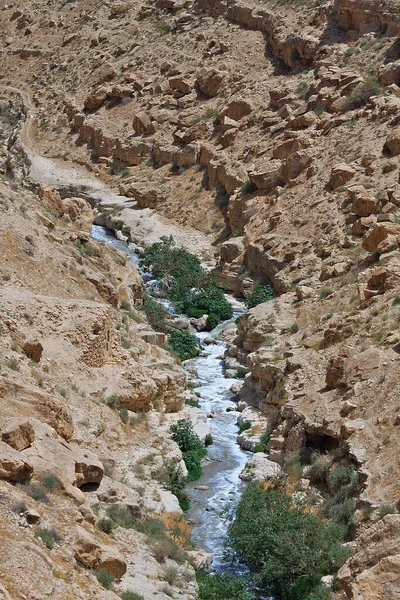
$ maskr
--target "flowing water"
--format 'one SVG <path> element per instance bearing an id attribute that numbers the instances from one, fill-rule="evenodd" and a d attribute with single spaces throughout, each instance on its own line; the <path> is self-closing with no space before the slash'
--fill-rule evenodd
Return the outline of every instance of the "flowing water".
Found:
<path id="1" fill-rule="evenodd" d="M 184 364 L 191 376 L 193 372 L 201 385 L 195 389 L 200 393 L 199 403 L 201 408 L 212 416 L 209 421 L 214 442 L 209 448 L 201 479 L 188 485 L 187 490 L 191 500 L 191 507 L 187 514 L 192 526 L 192 537 L 195 544 L 213 555 L 213 566 L 216 571 L 231 572 L 239 575 L 247 572 L 244 566 L 232 561 L 232 557 L 225 556 L 224 545 L 227 535 L 227 530 L 234 506 L 239 499 L 244 487 L 239 475 L 249 457 L 249 453 L 242 450 L 236 442 L 238 430 L 236 423 L 237 417 L 236 406 L 229 388 L 238 380 L 226 378 L 224 374 L 224 365 L 222 357 L 227 344 L 221 339 L 221 333 L 227 324 L 219 325 L 211 334 L 215 343 L 205 345 L 201 355 Z M 99 226 L 93 225 L 92 235 L 95 240 L 110 244 L 127 254 L 128 258 L 134 265 L 138 266 L 138 255 L 123 242 L 116 239 L 111 231 Z M 237 302 L 234 306 L 234 319 L 245 311 Z M 197 337 L 201 340 L 210 337 L 210 333 L 198 333 Z"/>

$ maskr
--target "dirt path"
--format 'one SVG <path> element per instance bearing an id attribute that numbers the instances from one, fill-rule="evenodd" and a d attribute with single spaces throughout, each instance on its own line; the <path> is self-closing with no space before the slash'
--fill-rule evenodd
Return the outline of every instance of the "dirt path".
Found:
<path id="1" fill-rule="evenodd" d="M 73 164 L 42 156 L 35 147 L 32 129 L 36 119 L 34 106 L 30 94 L 26 91 L 10 86 L 0 85 L 0 91 L 11 92 L 19 95 L 24 103 L 26 114 L 26 119 L 21 129 L 19 138 L 22 146 L 30 162 L 30 180 L 57 188 L 67 187 L 70 194 L 89 198 L 95 203 L 97 212 L 101 215 L 118 214 L 119 221 L 123 222 L 124 230 L 130 230 L 130 237 L 138 245 L 149 245 L 164 235 L 173 235 L 177 243 L 184 246 L 194 253 L 207 260 L 213 256 L 214 252 L 211 248 L 211 239 L 202 233 L 190 227 L 177 226 L 151 209 L 140 209 L 132 199 L 115 193 L 97 178 L 80 167 Z M 107 225 L 114 229 L 112 221 L 108 216 Z"/>

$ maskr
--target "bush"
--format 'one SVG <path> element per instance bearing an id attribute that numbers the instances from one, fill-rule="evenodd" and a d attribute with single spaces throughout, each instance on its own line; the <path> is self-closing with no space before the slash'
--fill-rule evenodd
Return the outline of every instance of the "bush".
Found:
<path id="1" fill-rule="evenodd" d="M 186 561 L 186 555 L 172 539 L 166 538 L 163 540 L 161 540 L 155 543 L 153 547 L 153 555 L 157 562 L 161 563 L 165 562 L 166 558 L 173 560 L 179 564 L 181 564 Z"/>
<path id="2" fill-rule="evenodd" d="M 172 236 L 167 237 L 163 236 L 160 241 L 153 244 L 144 250 L 140 257 L 141 267 L 150 272 L 157 279 L 161 279 L 165 277 L 172 277 L 175 279 L 190 279 L 203 272 L 200 261 L 197 257 L 183 248 L 179 248 L 175 246 L 175 242 Z"/>
<path id="3" fill-rule="evenodd" d="M 168 325 L 166 321 L 167 312 L 160 303 L 151 298 L 148 294 L 145 293 L 143 303 L 141 307 L 145 314 L 148 322 L 154 330 L 166 333 L 169 329 Z"/>
<path id="4" fill-rule="evenodd" d="M 107 397 L 106 397 L 104 401 L 106 405 L 110 407 L 113 410 L 118 410 L 119 408 L 119 404 L 120 400 L 118 395 L 117 394 L 113 394 Z"/>
<path id="5" fill-rule="evenodd" d="M 326 298 L 333 293 L 333 289 L 329 287 L 323 286 L 325 287 L 322 287 L 319 294 L 321 300 Z"/>
<path id="6" fill-rule="evenodd" d="M 240 435 L 242 433 L 247 430 L 251 429 L 252 425 L 251 422 L 247 421 L 246 421 L 240 425 L 238 434 Z"/>
<path id="7" fill-rule="evenodd" d="M 144 596 L 131 591 L 126 591 L 121 594 L 121 600 L 145 600 Z"/>
<path id="8" fill-rule="evenodd" d="M 174 585 L 176 581 L 178 576 L 178 572 L 176 568 L 174 567 L 170 566 L 165 569 L 164 576 L 166 580 L 171 586 Z"/>
<path id="9" fill-rule="evenodd" d="M 42 502 L 46 504 L 50 504 L 50 500 L 46 493 L 45 489 L 39 485 L 33 484 L 29 484 L 23 486 L 27 494 L 36 500 Z"/>
<path id="10" fill-rule="evenodd" d="M 135 528 L 138 532 L 146 534 L 148 536 L 157 540 L 161 540 L 165 538 L 166 533 L 166 529 L 164 523 L 158 519 L 152 518 L 147 518 L 135 524 Z"/>
<path id="11" fill-rule="evenodd" d="M 175 330 L 170 334 L 168 342 L 172 352 L 176 354 L 181 360 L 187 360 L 196 357 L 199 353 L 199 348 L 195 336 L 187 332 L 183 331 Z"/>
<path id="12" fill-rule="evenodd" d="M 209 446 L 213 445 L 214 441 L 211 433 L 208 433 L 205 437 L 204 442 L 204 446 L 208 447 Z"/>
<path id="13" fill-rule="evenodd" d="M 354 487 L 357 486 L 358 480 L 358 475 L 356 474 L 352 465 L 346 466 L 340 465 L 342 466 L 337 467 L 331 471 L 328 477 L 328 485 L 331 491 L 337 492 L 345 486 L 350 486 Z"/>
<path id="14" fill-rule="evenodd" d="M 200 574 L 197 576 L 199 588 L 198 596 L 199 600 L 253 600 L 255 595 L 250 592 L 246 591 L 246 584 L 244 580 L 227 573 L 217 573 L 212 575 L 204 574 Z"/>
<path id="15" fill-rule="evenodd" d="M 322 482 L 326 480 L 326 477 L 330 463 L 329 457 L 324 456 L 316 455 L 313 457 L 313 461 L 308 471 L 308 475 L 310 479 L 311 483 Z"/>
<path id="16" fill-rule="evenodd" d="M 134 522 L 131 513 L 129 509 L 123 506 L 117 504 L 113 504 L 108 507 L 107 511 L 107 515 L 115 524 L 127 529 L 133 528 Z"/>
<path id="17" fill-rule="evenodd" d="M 217 315 L 212 313 L 208 316 L 206 321 L 205 328 L 208 332 L 214 329 L 220 323 L 220 319 Z"/>
<path id="18" fill-rule="evenodd" d="M 362 83 L 357 86 L 353 91 L 350 96 L 350 101 L 352 108 L 358 108 L 366 105 L 370 98 L 371 97 L 382 93 L 382 88 L 376 76 L 367 76 Z"/>
<path id="19" fill-rule="evenodd" d="M 253 308 L 259 304 L 268 301 L 274 297 L 274 291 L 272 286 L 269 282 L 265 284 L 258 283 L 256 284 L 253 292 L 250 296 L 246 298 L 245 303 L 246 307 L 249 309 Z"/>
<path id="20" fill-rule="evenodd" d="M 178 304 L 182 311 L 187 313 L 190 310 L 196 309 L 203 312 L 201 314 L 207 314 L 214 319 L 217 317 L 222 321 L 232 318 L 233 314 L 233 307 L 226 299 L 223 291 L 214 284 L 213 280 L 208 280 L 202 283 L 202 287 L 194 290 L 189 290 L 180 297 Z"/>
<path id="21" fill-rule="evenodd" d="M 379 517 L 382 518 L 387 515 L 390 514 L 394 514 L 396 511 L 394 505 L 393 505 L 389 503 L 384 503 L 380 505 L 378 512 Z"/>
<path id="22" fill-rule="evenodd" d="M 61 537 L 55 529 L 51 528 L 52 529 L 44 528 L 39 528 L 35 533 L 35 537 L 42 539 L 44 543 L 48 549 L 52 549 L 57 542 L 61 541 Z"/>
<path id="23" fill-rule="evenodd" d="M 51 491 L 56 491 L 61 489 L 61 485 L 57 479 L 57 478 L 50 474 L 48 474 L 43 476 L 40 482 L 41 484 L 46 490 Z"/>
<path id="24" fill-rule="evenodd" d="M 284 459 L 283 467 L 288 476 L 296 480 L 301 479 L 303 472 L 303 468 L 301 464 L 299 452 L 288 452 Z"/>
<path id="25" fill-rule="evenodd" d="M 345 529 L 339 525 L 331 523 L 324 523 L 322 519 L 293 506 L 291 499 L 280 482 L 264 490 L 262 484 L 254 483 L 248 485 L 238 505 L 236 516 L 229 530 L 232 548 L 246 561 L 249 567 L 255 574 L 255 582 L 263 588 L 288 600 L 302 600 L 313 597 L 313 590 L 317 590 L 322 576 L 335 572 L 345 561 L 350 554 L 343 544 Z"/>
<path id="26" fill-rule="evenodd" d="M 99 582 L 105 589 L 110 590 L 114 581 L 114 576 L 110 574 L 104 569 L 101 569 L 97 570 L 93 570 L 93 573 Z"/>
<path id="27" fill-rule="evenodd" d="M 181 419 L 176 424 L 171 426 L 172 438 L 178 445 L 181 451 L 188 473 L 188 481 L 193 481 L 199 479 L 202 473 L 201 464 L 201 460 L 206 454 L 206 452 L 202 445 L 199 436 L 194 432 L 192 422 L 185 419 Z"/>
<path id="28" fill-rule="evenodd" d="M 119 413 L 121 420 L 124 424 L 127 424 L 129 419 L 129 417 L 128 410 L 125 408 L 121 408 L 123 409 L 120 409 Z"/>
<path id="29" fill-rule="evenodd" d="M 97 527 L 102 531 L 105 533 L 110 534 L 112 533 L 116 526 L 116 525 L 113 520 L 107 517 L 104 517 L 97 522 Z"/>
<path id="30" fill-rule="evenodd" d="M 246 180 L 241 187 L 241 191 L 244 193 L 252 193 L 256 191 L 257 187 L 251 180 Z"/>

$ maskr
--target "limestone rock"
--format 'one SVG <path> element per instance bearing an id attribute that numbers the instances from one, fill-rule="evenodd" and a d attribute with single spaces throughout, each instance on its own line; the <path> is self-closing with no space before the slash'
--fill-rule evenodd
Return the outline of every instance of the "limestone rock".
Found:
<path id="1" fill-rule="evenodd" d="M 400 155 L 400 128 L 397 128 L 392 131 L 391 132 L 386 139 L 384 146 L 385 149 L 389 150 L 389 151 L 392 156 L 396 156 Z"/>
<path id="2" fill-rule="evenodd" d="M 11 482 L 22 482 L 30 479 L 33 472 L 33 467 L 29 462 L 25 460 L 23 456 L 4 442 L 0 442 L 0 479 L 1 479 Z"/>
<path id="3" fill-rule="evenodd" d="M 255 481 L 265 481 L 269 477 L 275 477 L 281 473 L 281 468 L 277 463 L 273 462 L 262 452 L 258 452 L 251 458 L 240 475 L 240 479 L 246 482 Z"/>
<path id="4" fill-rule="evenodd" d="M 108 91 L 107 87 L 101 87 L 96 90 L 92 92 L 89 96 L 87 96 L 84 102 L 84 106 L 85 110 L 92 111 L 97 110 L 102 107 L 107 97 Z"/>
<path id="5" fill-rule="evenodd" d="M 120 579 L 126 572 L 127 566 L 125 561 L 118 553 L 115 549 L 110 546 L 103 545 L 90 533 L 82 527 L 78 526 L 75 533 L 75 540 L 73 548 L 74 552 L 74 558 L 79 562 L 88 568 L 105 569 L 109 574 L 113 575 L 116 579 Z"/>
<path id="6" fill-rule="evenodd" d="M 400 225 L 393 223 L 377 223 L 367 234 L 363 239 L 362 246 L 366 251 L 371 252 L 377 251 L 381 254 L 385 251 L 388 244 L 397 245 L 397 238 L 400 234 Z"/>
<path id="7" fill-rule="evenodd" d="M 2 427 L 1 433 L 3 442 L 5 442 L 10 446 L 16 450 L 23 450 L 31 445 L 35 438 L 35 434 L 32 425 L 29 421 L 16 418 L 11 420 Z"/>
<path id="8" fill-rule="evenodd" d="M 344 185 L 353 178 L 356 172 L 354 168 L 349 165 L 345 164 L 338 164 L 332 168 L 331 174 L 329 182 L 333 190 L 335 190 L 339 187 Z"/>
<path id="9" fill-rule="evenodd" d="M 238 98 L 230 101 L 228 105 L 224 108 L 220 114 L 220 121 L 226 116 L 235 121 L 240 121 L 244 117 L 251 113 L 253 109 L 252 105 L 248 100 Z"/>
<path id="10" fill-rule="evenodd" d="M 383 65 L 379 70 L 379 78 L 380 82 L 384 85 L 398 84 L 400 81 L 400 60 L 396 60 L 398 61 L 393 62 Z"/>
<path id="11" fill-rule="evenodd" d="M 297 297 L 300 301 L 313 296 L 315 291 L 311 288 L 304 285 L 298 285 L 295 290 L 296 294 Z"/>
<path id="12" fill-rule="evenodd" d="M 215 69 L 203 69 L 198 75 L 196 82 L 197 87 L 201 93 L 210 98 L 217 96 L 221 88 L 224 78 L 223 74 L 219 70 Z"/>
<path id="13" fill-rule="evenodd" d="M 226 262 L 230 263 L 243 253 L 244 247 L 242 239 L 238 238 L 234 238 L 229 240 L 228 240 L 221 245 L 220 251 L 221 259 Z"/>
<path id="14" fill-rule="evenodd" d="M 23 347 L 24 353 L 36 363 L 40 362 L 41 357 L 43 352 L 43 347 L 41 343 L 37 341 L 26 341 Z"/>
<path id="15" fill-rule="evenodd" d="M 132 125 L 134 130 L 138 135 L 142 135 L 145 133 L 149 132 L 149 130 L 151 126 L 151 121 L 149 117 L 147 116 L 145 112 L 139 112 L 134 116 Z"/>

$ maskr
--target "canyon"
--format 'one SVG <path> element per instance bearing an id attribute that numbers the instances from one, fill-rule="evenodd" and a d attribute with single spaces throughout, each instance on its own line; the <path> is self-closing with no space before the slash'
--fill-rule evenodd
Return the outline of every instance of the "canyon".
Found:
<path id="1" fill-rule="evenodd" d="M 235 481 L 221 497 L 231 509 L 246 481 L 264 481 L 285 472 L 294 490 L 315 510 L 336 467 L 352 468 L 358 479 L 348 542 L 353 553 L 337 573 L 331 597 L 355 600 L 394 600 L 400 596 L 399 373 L 400 349 L 400 28 L 398 0 L 351 0 L 286 2 L 267 0 L 113 0 L 8 2 L 0 1 L 0 248 L 0 349 L 0 527 L 2 535 L 0 599 L 73 598 L 111 600 L 130 590 L 146 598 L 197 598 L 196 569 L 210 567 L 206 531 L 197 523 L 212 492 L 219 493 L 218 462 L 205 461 L 204 472 L 218 488 L 201 490 L 202 480 L 187 487 L 194 500 L 189 517 L 199 549 L 193 549 L 188 522 L 165 480 L 168 468 L 187 468 L 169 427 L 189 417 L 202 438 L 226 418 Z M 268 285 L 275 296 L 252 307 L 216 332 L 210 342 L 202 332 L 203 353 L 196 361 L 213 359 L 211 371 L 222 387 L 207 389 L 206 374 L 196 389 L 196 371 L 169 352 L 167 333 L 154 329 L 142 308 L 149 289 L 138 266 L 137 253 L 169 234 L 213 271 L 225 293 L 247 302 Z M 107 532 L 97 525 L 111 516 L 137 524 Z M 169 314 L 170 327 L 199 328 L 195 320 Z M 93 571 L 106 573 L 116 580 L 112 590 L 101 586 Z M 39 528 L 52 536 L 52 549 L 37 535 Z M 161 523 L 162 537 L 156 537 L 153 520 Z M 112 230 L 115 242 L 101 237 Z M 212 415 L 214 399 L 221 415 Z M 240 424 L 237 447 L 235 420 Z"/>

